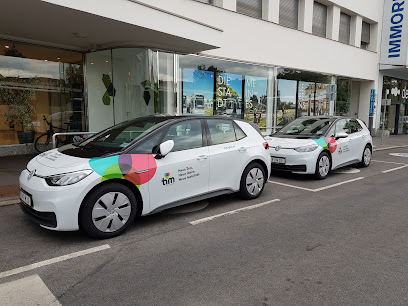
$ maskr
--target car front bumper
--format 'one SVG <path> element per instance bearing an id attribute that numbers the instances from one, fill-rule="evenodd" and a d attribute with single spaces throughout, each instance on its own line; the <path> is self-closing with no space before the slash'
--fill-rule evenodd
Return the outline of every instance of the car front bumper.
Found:
<path id="1" fill-rule="evenodd" d="M 285 164 L 277 163 L 272 163 L 272 170 L 278 170 L 289 171 L 295 173 L 311 174 L 315 173 L 316 162 L 321 150 L 317 149 L 311 152 L 298 152 L 293 149 L 281 149 L 277 152 L 273 147 L 270 151 L 271 157 L 285 158 Z"/>
<path id="2" fill-rule="evenodd" d="M 21 189 L 31 196 L 32 205 L 28 206 L 22 202 L 21 207 L 24 213 L 34 221 L 47 229 L 63 231 L 73 231 L 79 229 L 78 220 L 79 209 L 86 193 L 89 185 L 88 177 L 77 183 L 69 186 L 50 186 L 46 183 L 44 178 L 34 176 L 28 180 L 29 170 L 23 170 L 19 179 Z"/>

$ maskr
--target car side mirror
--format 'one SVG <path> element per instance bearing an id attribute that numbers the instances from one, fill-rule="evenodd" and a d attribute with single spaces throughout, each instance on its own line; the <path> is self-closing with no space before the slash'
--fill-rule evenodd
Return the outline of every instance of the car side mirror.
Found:
<path id="1" fill-rule="evenodd" d="M 156 159 L 160 159 L 165 157 L 168 153 L 170 153 L 174 146 L 174 142 L 173 140 L 169 140 L 164 142 L 159 145 L 159 149 L 158 153 L 155 157 Z"/>
<path id="2" fill-rule="evenodd" d="M 348 134 L 344 132 L 339 132 L 341 133 L 337 133 L 335 138 L 337 139 L 335 140 L 342 138 L 347 138 L 348 136 Z"/>

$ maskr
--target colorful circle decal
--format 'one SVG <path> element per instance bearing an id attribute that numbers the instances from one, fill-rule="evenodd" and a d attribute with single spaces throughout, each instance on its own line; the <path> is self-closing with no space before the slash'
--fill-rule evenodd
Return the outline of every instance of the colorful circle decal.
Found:
<path id="1" fill-rule="evenodd" d="M 103 181 L 115 178 L 125 179 L 131 182 L 137 186 L 143 185 L 152 179 L 156 172 L 157 168 L 156 161 L 152 155 L 148 154 L 134 154 L 132 155 L 121 155 L 98 159 L 91 159 L 89 163 L 92 169 L 101 176 Z"/>

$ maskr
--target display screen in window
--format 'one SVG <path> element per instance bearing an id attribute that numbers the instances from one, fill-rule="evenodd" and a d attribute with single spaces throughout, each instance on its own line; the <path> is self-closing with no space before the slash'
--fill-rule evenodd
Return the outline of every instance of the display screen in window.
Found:
<path id="1" fill-rule="evenodd" d="M 256 123 L 260 127 L 266 127 L 266 116 L 267 94 L 267 78 L 262 77 L 250 76 L 246 75 L 245 78 L 245 89 L 244 93 L 245 97 L 245 115 L 244 119 Z"/>
<path id="2" fill-rule="evenodd" d="M 227 115 L 231 117 L 242 118 L 243 101 L 242 100 L 242 75 L 233 74 L 225 73 L 217 73 L 216 84 L 216 104 L 215 115 Z"/>
<path id="3" fill-rule="evenodd" d="M 213 101 L 214 93 L 214 73 L 210 71 L 206 71 L 193 69 L 183 68 L 183 99 L 182 103 L 183 107 L 183 113 L 186 114 L 212 115 L 214 107 Z"/>

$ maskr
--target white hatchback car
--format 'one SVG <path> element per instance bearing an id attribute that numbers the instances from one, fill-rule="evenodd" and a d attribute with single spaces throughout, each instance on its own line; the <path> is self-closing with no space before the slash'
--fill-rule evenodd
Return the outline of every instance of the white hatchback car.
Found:
<path id="1" fill-rule="evenodd" d="M 319 179 L 324 179 L 328 175 L 330 171 L 351 164 L 358 163 L 362 166 L 366 167 L 370 164 L 372 153 L 372 138 L 369 131 L 364 123 L 358 119 L 339 117 L 328 117 L 321 116 L 317 117 L 301 117 L 284 126 L 281 130 L 266 138 L 270 146 L 272 169 L 290 171 L 294 173 L 313 174 Z"/>
<path id="2" fill-rule="evenodd" d="M 32 219 L 45 228 L 64 231 L 83 229 L 92 236 L 98 238 L 109 238 L 121 234 L 132 222 L 136 215 L 147 215 L 172 207 L 223 194 L 239 191 L 244 198 L 251 199 L 258 197 L 262 192 L 270 174 L 271 161 L 267 143 L 256 127 L 246 121 L 221 117 L 203 117 L 158 116 L 141 118 L 121 123 L 101 132 L 79 144 L 69 145 L 43 153 L 32 159 L 20 176 L 20 189 L 21 208 Z"/>

